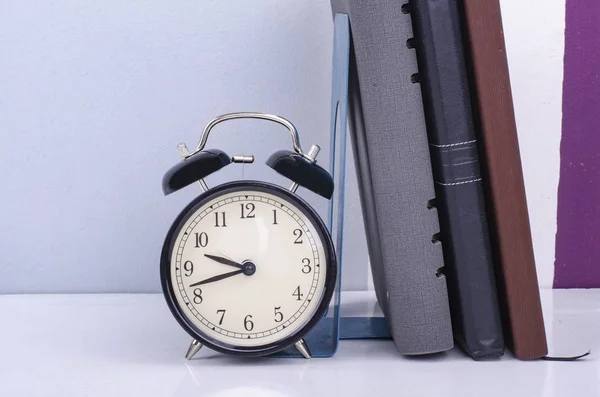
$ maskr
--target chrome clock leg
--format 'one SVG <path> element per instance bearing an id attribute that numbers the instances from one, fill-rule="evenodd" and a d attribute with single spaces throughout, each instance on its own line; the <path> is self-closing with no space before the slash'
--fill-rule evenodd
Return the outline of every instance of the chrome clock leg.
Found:
<path id="1" fill-rule="evenodd" d="M 303 355 L 305 359 L 309 359 L 311 358 L 311 354 L 309 349 L 308 346 L 304 340 L 305 339 L 300 339 L 299 341 L 295 343 L 295 346 L 298 351 Z"/>
<path id="2" fill-rule="evenodd" d="M 293 193 L 295 193 L 297 190 L 299 186 L 298 183 L 294 182 L 291 186 L 289 190 Z"/>
<path id="3" fill-rule="evenodd" d="M 186 360 L 191 360 L 198 352 L 203 346 L 201 343 L 196 340 L 192 340 L 192 341 L 189 347 L 185 356 Z"/>

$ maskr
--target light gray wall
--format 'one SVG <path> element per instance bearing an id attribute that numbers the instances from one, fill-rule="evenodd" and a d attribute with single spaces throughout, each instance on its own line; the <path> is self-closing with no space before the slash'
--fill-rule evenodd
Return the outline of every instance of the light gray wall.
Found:
<path id="1" fill-rule="evenodd" d="M 194 0 L 54 1 L 13 0 L 0 2 L 0 169 L 3 178 L 0 201 L 0 292 L 158 291 L 158 256 L 164 235 L 174 216 L 197 192 L 193 187 L 167 198 L 161 196 L 160 183 L 164 171 L 177 160 L 176 143 L 183 140 L 193 147 L 206 120 L 223 112 L 253 110 L 278 113 L 291 119 L 299 127 L 305 147 L 314 141 L 324 146 L 322 161 L 327 162 L 332 21 L 329 0 L 291 1 Z M 552 286 L 561 121 L 565 0 L 501 0 L 505 33 L 538 273 L 541 285 Z M 232 153 L 253 152 L 262 163 L 268 154 L 289 144 L 284 132 L 268 124 L 239 122 L 219 129 L 210 144 Z M 346 289 L 366 289 L 367 257 L 354 173 L 350 166 L 343 284 Z M 275 180 L 270 169 L 258 165 L 245 169 L 245 176 Z M 239 168 L 223 172 L 211 180 L 212 185 L 241 175 Z M 326 207 L 324 201 L 304 195 L 324 214 Z M 540 149 L 539 131 L 544 131 L 543 150 Z"/>
<path id="2" fill-rule="evenodd" d="M 165 198 L 160 191 L 162 174 L 179 159 L 175 146 L 181 140 L 194 147 L 204 124 L 215 115 L 233 111 L 260 111 L 276 113 L 291 119 L 300 131 L 304 147 L 317 142 L 324 148 L 321 161 L 328 165 L 328 139 L 332 22 L 328 0 L 296 1 L 101 1 L 83 2 L 73 1 L 39 2 L 28 0 L 0 4 L 0 168 L 3 172 L 0 232 L 0 293 L 33 292 L 159 292 L 158 265 L 160 249 L 168 227 L 181 208 L 199 193 L 195 186 Z M 218 128 L 207 146 L 225 149 L 230 154 L 255 153 L 259 162 L 244 169 L 244 177 L 284 182 L 262 163 L 271 152 L 290 146 L 285 130 L 263 122 L 233 122 Z M 354 174 L 350 166 L 345 259 L 344 288 L 366 289 L 367 257 Z M 232 166 L 208 180 L 211 185 L 242 177 L 242 167 Z M 327 212 L 325 200 L 305 194 L 323 215 Z"/>

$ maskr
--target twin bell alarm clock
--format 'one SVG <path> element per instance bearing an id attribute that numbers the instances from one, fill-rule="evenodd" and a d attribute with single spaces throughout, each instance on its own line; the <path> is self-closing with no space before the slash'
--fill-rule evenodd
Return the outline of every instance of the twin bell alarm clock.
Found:
<path id="1" fill-rule="evenodd" d="M 162 250 L 160 269 L 161 285 L 167 303 L 175 319 L 193 339 L 185 357 L 190 360 L 204 345 L 219 352 L 240 356 L 260 356 L 272 354 L 294 345 L 306 359 L 312 357 L 309 348 L 303 338 L 325 315 L 335 287 L 337 272 L 336 257 L 331 237 L 324 223 L 315 210 L 296 193 L 299 186 L 328 199 L 332 197 L 334 186 L 332 176 L 315 162 L 320 148 L 315 145 L 306 153 L 302 150 L 296 128 L 287 120 L 278 116 L 260 113 L 230 113 L 215 118 L 206 125 L 196 150 L 190 153 L 184 144 L 179 145 L 181 161 L 164 174 L 162 186 L 164 194 L 168 195 L 196 182 L 204 191 L 181 211 L 168 231 Z M 254 162 L 254 156 L 244 155 L 230 156 L 220 149 L 205 149 L 210 132 L 217 124 L 234 119 L 259 119 L 275 122 L 287 128 L 291 134 L 293 150 L 280 150 L 270 156 L 266 164 L 292 182 L 289 188 L 258 180 L 244 180 L 232 181 L 210 188 L 203 179 L 231 164 Z"/>

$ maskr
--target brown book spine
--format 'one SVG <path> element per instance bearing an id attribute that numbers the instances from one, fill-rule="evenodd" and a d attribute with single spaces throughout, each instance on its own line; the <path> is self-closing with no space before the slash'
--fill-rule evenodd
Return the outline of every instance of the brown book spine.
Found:
<path id="1" fill-rule="evenodd" d="M 534 257 L 514 112 L 499 0 L 463 0 L 466 34 L 469 45 L 471 77 L 473 84 L 475 103 L 478 113 L 479 133 L 483 144 L 484 172 L 487 188 L 486 192 L 491 235 L 497 273 L 499 298 L 504 316 L 507 343 L 517 358 L 525 360 L 539 358 L 547 355 L 547 345 Z"/>

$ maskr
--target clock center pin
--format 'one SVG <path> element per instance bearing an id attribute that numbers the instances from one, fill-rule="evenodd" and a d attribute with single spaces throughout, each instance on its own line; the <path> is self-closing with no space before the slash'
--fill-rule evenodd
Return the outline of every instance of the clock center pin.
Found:
<path id="1" fill-rule="evenodd" d="M 244 261 L 242 270 L 244 275 L 249 276 L 253 275 L 256 271 L 256 266 L 253 262 L 249 261 Z"/>

